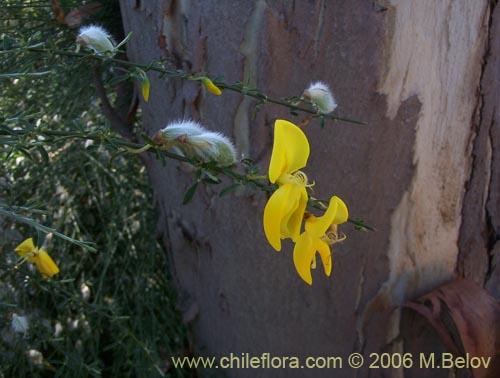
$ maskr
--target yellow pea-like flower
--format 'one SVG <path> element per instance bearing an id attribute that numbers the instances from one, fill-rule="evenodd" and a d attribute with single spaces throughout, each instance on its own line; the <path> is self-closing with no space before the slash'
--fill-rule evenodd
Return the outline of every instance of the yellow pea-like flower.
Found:
<path id="1" fill-rule="evenodd" d="M 279 187 L 271 196 L 265 207 L 263 221 L 266 238 L 275 250 L 281 251 L 281 239 L 290 238 L 295 242 L 299 236 L 301 224 L 308 200 L 306 188 L 308 186 L 307 177 L 300 169 L 306 166 L 310 151 L 310 147 L 307 138 L 301 129 L 292 123 L 284 120 L 277 120 L 275 124 L 273 149 L 269 169 L 269 180 L 273 183 L 277 183 Z"/>
<path id="2" fill-rule="evenodd" d="M 39 249 L 35 246 L 32 237 L 23 241 L 15 250 L 21 257 L 26 258 L 27 261 L 36 265 L 43 277 L 51 277 L 60 272 L 58 267 L 47 252 L 43 249 Z"/>
<path id="3" fill-rule="evenodd" d="M 299 275 L 304 281 L 311 285 L 312 283 L 311 266 L 315 267 L 315 261 L 316 251 L 320 256 L 326 276 L 330 275 L 332 268 L 331 250 L 329 245 L 341 240 L 337 236 L 336 232 L 332 231 L 334 235 L 329 234 L 328 231 L 334 225 L 342 224 L 348 220 L 348 210 L 346 204 L 339 198 L 334 196 L 330 199 L 329 206 L 324 215 L 320 217 L 310 216 L 305 221 L 305 232 L 300 235 L 294 248 L 293 254 L 294 264 Z"/>

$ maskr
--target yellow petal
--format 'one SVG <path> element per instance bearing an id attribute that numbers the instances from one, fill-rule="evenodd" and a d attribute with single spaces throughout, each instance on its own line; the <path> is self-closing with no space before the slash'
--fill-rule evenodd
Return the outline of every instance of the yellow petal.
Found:
<path id="1" fill-rule="evenodd" d="M 280 187 L 272 194 L 265 207 L 264 212 L 263 222 L 265 234 L 269 243 L 277 251 L 281 251 L 281 245 L 282 231 L 286 233 L 286 229 L 282 230 L 283 221 L 286 215 L 290 213 L 294 205 L 293 199 L 290 199 L 290 194 L 292 193 L 294 185 L 288 184 Z"/>
<path id="2" fill-rule="evenodd" d="M 326 276 L 329 277 L 331 273 L 332 267 L 332 262 L 331 251 L 329 245 L 320 239 L 316 239 L 315 242 L 315 249 L 320 255 Z"/>
<path id="3" fill-rule="evenodd" d="M 43 250 L 39 250 L 35 258 L 35 263 L 37 267 L 41 273 L 44 277 L 51 277 L 59 272 L 59 268 L 51 258 L 47 252 Z"/>
<path id="4" fill-rule="evenodd" d="M 16 247 L 15 251 L 22 257 L 24 257 L 29 254 L 36 250 L 34 243 L 32 238 L 27 238 L 29 239 L 24 240 L 20 245 Z"/>
<path id="5" fill-rule="evenodd" d="M 219 87 L 216 86 L 209 78 L 205 77 L 203 79 L 202 77 L 202 82 L 208 91 L 212 93 L 213 94 L 218 96 L 222 94 L 222 92 Z"/>
<path id="6" fill-rule="evenodd" d="M 273 148 L 269 170 L 269 180 L 273 183 L 284 173 L 292 173 L 306 166 L 310 151 L 310 147 L 306 136 L 301 129 L 292 123 L 284 120 L 276 120 L 275 124 Z"/>
<path id="7" fill-rule="evenodd" d="M 328 208 L 325 212 L 323 216 L 319 217 L 310 217 L 306 222 L 305 228 L 307 232 L 314 238 L 319 238 L 324 235 L 326 231 L 334 221 L 337 211 L 338 206 L 338 202 L 337 197 L 332 197 L 329 204 Z"/>
<path id="8" fill-rule="evenodd" d="M 345 223 L 348 219 L 348 210 L 346 204 L 338 197 L 334 196 L 334 197 L 337 201 L 338 207 L 337 206 L 337 211 L 335 217 L 333 221 L 334 224 L 340 224 Z"/>
<path id="9" fill-rule="evenodd" d="M 288 202 L 289 195 L 289 191 L 285 190 L 284 186 L 279 188 L 272 194 L 267 203 L 264 210 L 263 222 L 265 234 L 268 241 L 276 251 L 281 251 L 281 223 L 284 210 Z"/>
<path id="10" fill-rule="evenodd" d="M 145 76 L 142 82 L 141 88 L 143 97 L 146 102 L 148 102 L 150 90 L 150 82 L 147 76 Z"/>
<path id="11" fill-rule="evenodd" d="M 315 255 L 315 250 L 313 240 L 306 232 L 300 235 L 294 248 L 293 255 L 294 264 L 298 274 L 302 279 L 310 285 L 312 285 L 311 263 Z"/>
<path id="12" fill-rule="evenodd" d="M 268 240 L 275 250 L 281 251 L 281 239 L 290 238 L 295 241 L 299 238 L 302 221 L 307 204 L 307 192 L 305 188 L 289 183 L 281 186 L 276 190 L 270 198 L 264 210 L 264 218 L 263 220 L 265 233 Z"/>
<path id="13" fill-rule="evenodd" d="M 296 185 L 288 184 L 293 186 L 293 192 L 291 195 L 292 198 L 298 198 L 297 206 L 289 218 L 287 225 L 288 234 L 295 243 L 299 236 L 302 223 L 308 200 L 308 196 L 305 187 L 301 187 Z"/>

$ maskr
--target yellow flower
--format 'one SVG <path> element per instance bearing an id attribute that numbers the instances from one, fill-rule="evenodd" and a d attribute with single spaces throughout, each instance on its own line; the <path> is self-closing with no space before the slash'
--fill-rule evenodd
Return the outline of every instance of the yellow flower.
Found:
<path id="1" fill-rule="evenodd" d="M 330 201 L 329 206 L 323 216 L 319 217 L 311 216 L 305 220 L 305 232 L 301 234 L 296 243 L 293 253 L 294 264 L 300 277 L 309 284 L 312 285 L 311 267 L 315 268 L 315 257 L 317 251 L 322 261 L 325 273 L 329 277 L 332 267 L 331 253 L 329 244 L 333 244 L 343 239 L 338 237 L 336 231 L 336 225 L 346 222 L 348 218 L 348 210 L 345 204 L 340 198 L 333 196 Z"/>
<path id="2" fill-rule="evenodd" d="M 204 85 L 207 89 L 207 90 L 213 94 L 218 96 L 222 94 L 222 92 L 219 87 L 218 87 L 207 77 L 203 77 L 201 80 Z"/>
<path id="3" fill-rule="evenodd" d="M 32 237 L 22 242 L 15 250 L 21 257 L 26 258 L 28 262 L 34 263 L 44 277 L 50 277 L 58 273 L 59 269 L 58 267 L 45 250 L 39 249 L 35 246 Z"/>
<path id="4" fill-rule="evenodd" d="M 266 205 L 263 219 L 265 235 L 273 248 L 277 251 L 281 251 L 281 239 L 290 238 L 295 242 L 299 236 L 301 224 L 308 200 L 306 188 L 308 186 L 307 177 L 300 169 L 306 166 L 310 151 L 308 139 L 299 127 L 285 120 L 277 120 L 275 124 L 273 149 L 269 169 L 269 180 L 273 183 L 277 183 L 279 187 L 272 195 Z"/>
<path id="5" fill-rule="evenodd" d="M 146 75 L 141 84 L 141 89 L 143 97 L 146 102 L 148 102 L 150 90 L 150 82 Z"/>

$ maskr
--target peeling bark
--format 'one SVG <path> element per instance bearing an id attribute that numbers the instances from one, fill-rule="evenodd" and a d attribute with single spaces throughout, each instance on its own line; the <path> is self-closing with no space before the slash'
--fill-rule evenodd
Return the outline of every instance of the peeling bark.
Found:
<path id="1" fill-rule="evenodd" d="M 498 204 L 494 204 L 498 193 L 498 182 L 495 187 L 496 178 L 492 174 L 497 169 L 494 165 L 498 166 L 493 138 L 494 130 L 498 128 L 498 105 L 500 101 L 500 95 L 498 66 L 500 62 L 500 8 L 496 6 L 490 17 L 488 47 L 483 59 L 482 75 L 477 110 L 477 115 L 473 121 L 474 130 L 476 135 L 472 151 L 473 165 L 467 188 L 463 211 L 463 220 L 460 236 L 460 253 L 458 263 L 458 270 L 460 274 L 482 285 L 487 281 L 490 292 L 500 299 L 500 288 L 497 283 L 500 271 L 496 271 L 495 256 L 495 246 L 497 238 L 498 212 Z"/>

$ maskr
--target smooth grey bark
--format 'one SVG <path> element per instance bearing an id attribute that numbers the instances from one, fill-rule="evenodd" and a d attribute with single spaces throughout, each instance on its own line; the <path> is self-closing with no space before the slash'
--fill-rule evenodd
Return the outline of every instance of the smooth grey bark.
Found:
<path id="1" fill-rule="evenodd" d="M 248 81 L 274 98 L 301 94 L 311 81 L 322 80 L 333 87 L 341 114 L 368 122 L 368 127 L 328 121 L 322 130 L 316 121 L 306 127 L 312 151 L 306 173 L 316 182 L 315 194 L 322 199 L 338 194 L 348 204 L 351 215 L 358 216 L 377 228 L 377 232 L 357 232 L 349 225 L 341 227 L 349 239 L 333 249 L 333 274 L 327 279 L 318 268 L 311 287 L 301 281 L 293 267 L 291 243 L 285 242 L 283 251 L 277 254 L 267 243 L 261 226 L 266 194 L 244 189 L 220 199 L 216 188 L 203 186 L 190 204 L 182 206 L 183 195 L 194 179 L 188 168 L 170 161 L 164 164 L 149 154 L 146 160 L 159 212 L 159 231 L 168 254 L 182 312 L 192 332 L 192 341 L 199 355 L 216 356 L 269 353 L 273 356 L 341 356 L 344 360 L 343 370 L 232 370 L 225 372 L 232 377 L 347 377 L 418 376 L 419 371 L 350 369 L 344 364 L 350 353 L 412 352 L 442 352 L 436 335 L 421 320 L 406 316 L 398 306 L 453 278 L 457 266 L 484 284 L 499 249 L 479 237 L 480 248 L 464 235 L 483 234 L 487 222 L 498 232 L 495 221 L 485 220 L 484 205 L 499 209 L 495 186 L 498 156 L 484 152 L 483 143 L 490 143 L 490 150 L 496 151 L 498 87 L 494 65 L 484 71 L 483 58 L 498 59 L 498 16 L 490 17 L 490 2 L 444 1 L 440 2 L 386 1 L 156 1 L 120 0 L 125 31 L 135 33 L 127 46 L 129 60 L 143 63 L 167 58 L 172 67 L 224 76 L 226 82 Z M 268 104 L 255 113 L 252 101 L 229 91 L 216 98 L 195 83 L 151 75 L 150 102 L 141 103 L 143 130 L 151 136 L 170 121 L 190 117 L 231 137 L 244 157 L 253 157 L 266 172 L 271 150 L 273 122 L 280 117 L 297 123 L 301 121 L 282 108 Z M 448 370 L 431 370 L 425 377 L 448 377 Z M 488 210 L 489 218 L 498 220 L 498 211 Z M 478 166 L 492 167 L 487 178 Z M 475 254 L 481 254 L 481 268 L 476 268 Z M 437 211 L 426 218 L 425 206 Z M 215 370 L 204 375 L 223 373 Z"/>

